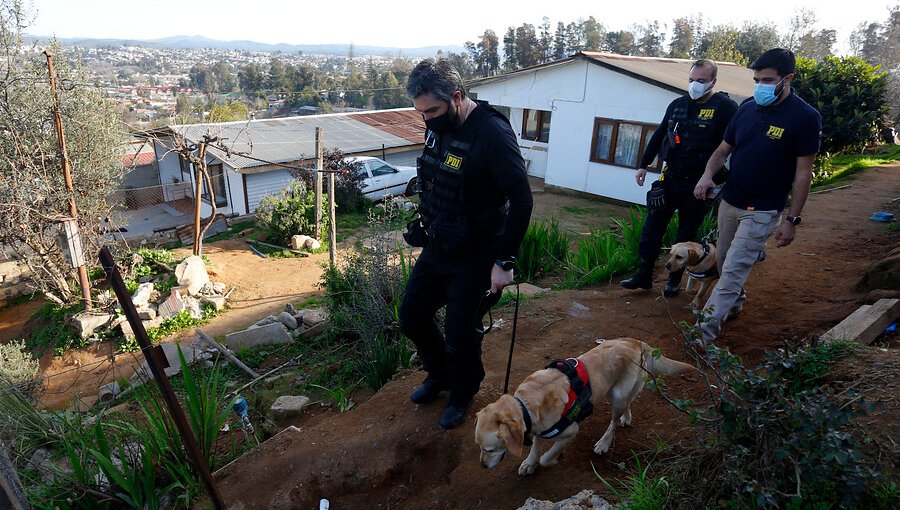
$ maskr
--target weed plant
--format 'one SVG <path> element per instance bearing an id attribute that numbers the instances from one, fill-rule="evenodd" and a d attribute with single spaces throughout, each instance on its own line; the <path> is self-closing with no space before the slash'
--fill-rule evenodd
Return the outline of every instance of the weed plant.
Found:
<path id="1" fill-rule="evenodd" d="M 544 219 L 539 222 L 531 222 L 519 249 L 517 260 L 517 279 L 521 281 L 531 281 L 536 277 L 542 276 L 556 272 L 563 268 L 571 245 L 571 241 L 566 231 L 561 229 L 556 219 Z"/>

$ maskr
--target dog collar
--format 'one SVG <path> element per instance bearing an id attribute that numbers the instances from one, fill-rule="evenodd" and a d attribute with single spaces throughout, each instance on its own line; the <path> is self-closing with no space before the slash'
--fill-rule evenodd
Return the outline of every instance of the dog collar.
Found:
<path id="1" fill-rule="evenodd" d="M 524 440 L 525 444 L 530 446 L 532 442 L 531 437 L 532 422 L 529 411 L 526 405 L 520 397 L 513 395 L 520 405 L 523 416 L 523 420 L 525 425 Z"/>
<path id="2" fill-rule="evenodd" d="M 703 243 L 702 241 L 703 254 L 700 258 L 695 265 L 698 265 L 704 261 L 710 254 L 710 247 L 708 243 L 704 241 Z"/>

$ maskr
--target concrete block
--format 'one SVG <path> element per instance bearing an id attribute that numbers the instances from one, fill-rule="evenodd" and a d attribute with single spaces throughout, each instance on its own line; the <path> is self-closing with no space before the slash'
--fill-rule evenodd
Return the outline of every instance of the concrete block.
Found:
<path id="1" fill-rule="evenodd" d="M 291 336 L 286 328 L 279 322 L 278 322 L 251 329 L 230 333 L 225 336 L 225 342 L 229 349 L 236 352 L 242 347 L 253 347 L 261 345 L 284 344 L 293 342 Z"/>
<path id="2" fill-rule="evenodd" d="M 274 418 L 279 419 L 283 419 L 298 416 L 302 413 L 303 409 L 310 403 L 310 398 L 303 396 L 291 396 L 285 395 L 278 398 L 272 405 L 270 409 Z"/>
<path id="3" fill-rule="evenodd" d="M 227 302 L 224 296 L 218 295 L 214 296 L 208 296 L 201 299 L 201 304 L 211 303 L 216 311 L 221 311 L 225 309 Z"/>
<path id="4" fill-rule="evenodd" d="M 286 312 L 281 312 L 278 317 L 279 321 L 287 328 L 290 330 L 294 330 L 298 328 L 298 323 L 296 319 L 290 313 Z"/>
<path id="5" fill-rule="evenodd" d="M 869 344 L 876 338 L 893 322 L 900 316 L 900 299 L 882 299 L 871 305 L 863 305 L 849 316 L 822 336 L 822 341 L 828 341 L 840 339 L 848 340 L 865 345 Z"/>
<path id="6" fill-rule="evenodd" d="M 322 309 L 315 308 L 311 308 L 303 311 L 303 323 L 309 326 L 313 326 L 317 324 L 325 321 L 328 317 L 327 313 Z"/>
<path id="7" fill-rule="evenodd" d="M 308 338 L 316 336 L 322 333 L 328 328 L 329 322 L 327 321 L 323 321 L 302 331 L 300 334 L 300 338 Z"/>
<path id="8" fill-rule="evenodd" d="M 90 337 L 97 329 L 107 325 L 112 319 L 112 315 L 104 313 L 80 312 L 71 317 L 69 321 L 70 328 L 83 339 Z"/>

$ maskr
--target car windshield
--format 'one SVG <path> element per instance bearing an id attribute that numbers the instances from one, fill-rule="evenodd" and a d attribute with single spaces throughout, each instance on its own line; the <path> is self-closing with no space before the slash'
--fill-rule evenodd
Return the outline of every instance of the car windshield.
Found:
<path id="1" fill-rule="evenodd" d="M 378 176 L 382 175 L 391 174 L 395 172 L 394 168 L 386 164 L 381 162 L 374 161 L 369 163 L 373 176 Z"/>

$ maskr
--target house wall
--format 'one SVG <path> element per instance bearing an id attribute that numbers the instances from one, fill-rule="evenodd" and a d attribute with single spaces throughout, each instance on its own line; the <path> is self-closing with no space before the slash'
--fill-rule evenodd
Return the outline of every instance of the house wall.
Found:
<path id="1" fill-rule="evenodd" d="M 548 184 L 634 203 L 644 203 L 647 187 L 638 187 L 633 179 L 637 169 L 590 162 L 590 155 L 595 117 L 658 124 L 662 118 L 669 103 L 679 95 L 649 83 L 578 59 L 565 64 L 544 68 L 490 83 L 471 87 L 478 97 L 491 103 L 510 107 L 514 131 L 521 136 L 522 108 L 529 108 L 553 111 L 547 147 L 544 181 Z M 520 140 L 523 156 L 532 160 L 530 174 L 539 175 L 543 151 L 529 148 L 531 144 Z"/>
<path id="2" fill-rule="evenodd" d="M 159 176 L 153 164 L 136 166 L 125 174 L 120 187 L 125 188 L 142 188 L 160 185 Z"/>
<path id="3" fill-rule="evenodd" d="M 163 200 L 168 201 L 173 201 L 187 197 L 193 197 L 192 193 L 185 184 L 187 176 L 182 176 L 179 157 L 178 153 L 170 152 L 173 141 L 169 138 L 154 139 L 154 150 L 157 162 L 159 181 L 163 186 Z"/>
<path id="4" fill-rule="evenodd" d="M 385 161 L 395 166 L 405 166 L 416 167 L 416 160 L 423 152 L 419 149 L 416 150 L 399 152 L 385 155 Z"/>
<path id="5" fill-rule="evenodd" d="M 255 212 L 262 198 L 268 195 L 274 194 L 278 192 L 289 185 L 294 178 L 288 169 L 246 175 L 247 195 L 250 212 Z"/>

